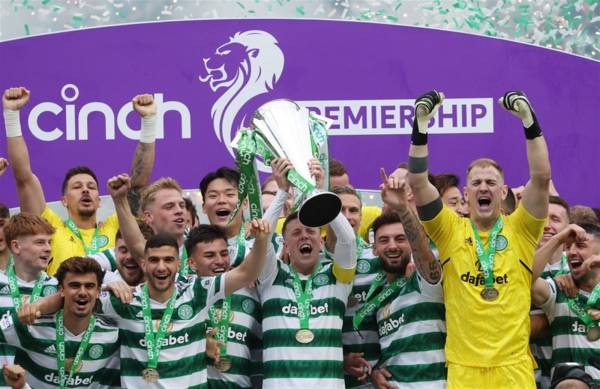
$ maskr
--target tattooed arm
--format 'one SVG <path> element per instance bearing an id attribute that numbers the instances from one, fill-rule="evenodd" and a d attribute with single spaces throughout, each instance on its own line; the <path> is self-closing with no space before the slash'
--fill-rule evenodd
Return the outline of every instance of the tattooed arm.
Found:
<path id="1" fill-rule="evenodd" d="M 439 262 L 433 253 L 429 245 L 429 241 L 423 227 L 408 206 L 406 192 L 406 177 L 391 176 L 388 178 L 382 169 L 382 177 L 383 181 L 381 194 L 383 202 L 392 210 L 396 212 L 399 216 L 412 251 L 412 257 L 419 273 L 426 281 L 432 284 L 438 283 L 441 278 L 441 267 Z"/>
<path id="2" fill-rule="evenodd" d="M 132 102 L 134 110 L 142 117 L 142 126 L 140 134 L 140 140 L 137 146 L 131 169 L 131 188 L 127 195 L 131 210 L 134 215 L 139 215 L 140 191 L 148 184 L 154 164 L 155 152 L 156 118 L 157 107 L 152 95 L 148 94 L 135 96 Z"/>

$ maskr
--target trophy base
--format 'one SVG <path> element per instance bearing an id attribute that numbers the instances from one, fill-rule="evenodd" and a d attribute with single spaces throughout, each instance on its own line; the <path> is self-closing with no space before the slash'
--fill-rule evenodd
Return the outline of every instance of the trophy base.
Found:
<path id="1" fill-rule="evenodd" d="M 342 207 L 341 199 L 333 193 L 329 192 L 317 192 L 307 199 L 304 202 L 299 209 L 298 216 L 300 223 L 308 227 L 320 227 L 328 224 L 335 219 L 340 212 Z"/>

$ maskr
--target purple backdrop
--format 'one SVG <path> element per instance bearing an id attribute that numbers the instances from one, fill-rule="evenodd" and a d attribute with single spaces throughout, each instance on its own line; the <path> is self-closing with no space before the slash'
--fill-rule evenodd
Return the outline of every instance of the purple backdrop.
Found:
<path id="1" fill-rule="evenodd" d="M 438 134 L 430 135 L 431 171 L 463 173 L 470 160 L 483 156 L 495 158 L 505 167 L 508 185 L 522 185 L 528 178 L 524 136 L 519 120 L 490 102 L 512 88 L 524 90 L 530 97 L 548 141 L 556 189 L 571 202 L 600 206 L 596 154 L 599 144 L 600 67 L 597 62 L 551 50 L 491 38 L 427 29 L 351 22 L 284 20 L 226 20 L 153 23 L 82 30 L 0 43 L 1 87 L 26 85 L 32 92 L 31 100 L 20 115 L 34 170 L 41 178 L 48 200 L 59 199 L 63 174 L 71 166 L 85 163 L 96 170 L 104 192 L 106 178 L 129 169 L 136 143 L 134 139 L 140 122 L 133 113 L 121 121 L 131 97 L 141 92 L 158 93 L 164 104 L 164 139 L 158 140 L 154 178 L 167 175 L 177 178 L 186 187 L 194 189 L 205 172 L 233 162 L 226 144 L 239 124 L 267 100 L 286 97 L 314 106 L 335 106 L 326 112 L 338 120 L 342 130 L 332 129 L 330 140 L 331 155 L 347 164 L 354 186 L 375 189 L 379 180 L 378 167 L 392 168 L 406 159 L 409 142 L 407 119 L 413 97 L 435 88 L 456 99 L 454 117 L 447 112 Z M 0 179 L 1 200 L 14 207 L 17 201 L 11 172 Z M 3 134 L 0 138 L 0 155 L 6 156 L 6 145 Z M 106 130 L 106 116 L 113 125 L 114 134 Z"/>

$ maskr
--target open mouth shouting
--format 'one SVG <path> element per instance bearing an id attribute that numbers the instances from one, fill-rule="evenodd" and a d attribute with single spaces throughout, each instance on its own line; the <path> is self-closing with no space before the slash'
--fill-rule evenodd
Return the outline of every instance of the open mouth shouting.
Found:
<path id="1" fill-rule="evenodd" d="M 225 208 L 220 208 L 215 211 L 215 214 L 218 222 L 221 223 L 226 223 L 231 213 L 231 212 L 229 209 Z"/>
<path id="2" fill-rule="evenodd" d="M 298 249 L 301 255 L 304 256 L 309 256 L 313 251 L 313 246 L 309 243 L 311 242 L 305 242 L 301 243 Z"/>
<path id="3" fill-rule="evenodd" d="M 90 302 L 90 298 L 86 296 L 86 297 L 81 296 L 76 298 L 75 298 L 73 306 L 74 306 L 76 312 L 80 312 L 83 313 L 87 311 L 88 306 Z"/>

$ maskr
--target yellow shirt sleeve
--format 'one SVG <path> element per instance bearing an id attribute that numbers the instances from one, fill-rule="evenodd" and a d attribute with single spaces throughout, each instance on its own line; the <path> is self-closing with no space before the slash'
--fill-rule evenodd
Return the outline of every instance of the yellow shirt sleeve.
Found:
<path id="1" fill-rule="evenodd" d="M 453 236 L 453 227 L 458 223 L 460 218 L 454 211 L 450 209 L 444 204 L 442 210 L 433 219 L 426 221 L 421 221 L 427 234 L 434 242 L 440 251 L 444 251 L 452 240 Z"/>
<path id="2" fill-rule="evenodd" d="M 515 235 L 519 237 L 519 242 L 524 245 L 523 249 L 529 251 L 536 248 L 541 237 L 546 223 L 546 218 L 539 219 L 530 214 L 522 204 L 521 202 L 516 210 L 511 215 L 507 216 L 515 233 Z M 525 258 L 530 266 L 532 265 L 533 257 L 531 258 Z"/>
<path id="3" fill-rule="evenodd" d="M 362 215 L 361 224 L 359 228 L 358 235 L 362 237 L 367 242 L 369 238 L 369 231 L 375 219 L 381 215 L 381 208 L 374 206 L 364 206 L 361 211 Z"/>
<path id="4" fill-rule="evenodd" d="M 62 227 L 63 223 L 63 221 L 59 216 L 59 215 L 46 205 L 45 209 L 44 210 L 41 215 L 44 219 L 45 219 L 56 229 Z"/>
<path id="5" fill-rule="evenodd" d="M 333 273 L 337 280 L 343 283 L 348 284 L 352 283 L 354 278 L 356 267 L 350 268 L 352 269 L 346 269 L 339 266 L 334 260 L 333 265 Z"/>

